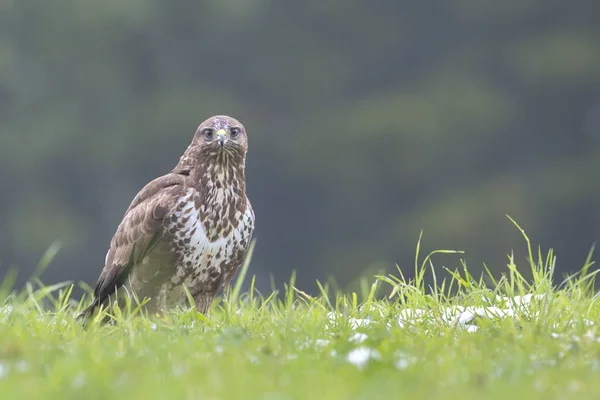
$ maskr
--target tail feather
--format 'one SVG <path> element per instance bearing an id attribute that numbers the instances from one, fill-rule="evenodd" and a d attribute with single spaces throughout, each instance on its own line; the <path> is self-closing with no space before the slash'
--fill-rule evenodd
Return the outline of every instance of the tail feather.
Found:
<path id="1" fill-rule="evenodd" d="M 98 298 L 95 297 L 92 303 L 76 316 L 76 320 L 80 321 L 84 323 L 88 322 L 94 315 L 94 314 L 99 307 L 101 303 Z"/>

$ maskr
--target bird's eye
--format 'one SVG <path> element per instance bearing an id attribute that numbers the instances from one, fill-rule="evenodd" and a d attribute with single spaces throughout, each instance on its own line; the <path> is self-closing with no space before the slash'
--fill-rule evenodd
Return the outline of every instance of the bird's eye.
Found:
<path id="1" fill-rule="evenodd" d="M 230 134 L 231 138 L 237 138 L 239 136 L 240 132 L 240 128 L 236 127 L 232 127 L 230 130 Z"/>
<path id="2" fill-rule="evenodd" d="M 214 129 L 208 128 L 206 128 L 202 131 L 203 133 L 204 138 L 208 140 L 212 140 L 214 137 L 214 133 L 215 135 Z"/>

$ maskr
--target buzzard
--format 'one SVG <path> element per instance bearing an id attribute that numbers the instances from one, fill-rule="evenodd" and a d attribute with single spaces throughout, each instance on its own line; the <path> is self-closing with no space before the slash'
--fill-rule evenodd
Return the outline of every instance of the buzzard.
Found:
<path id="1" fill-rule="evenodd" d="M 254 229 L 254 213 L 246 195 L 245 164 L 247 149 L 247 135 L 244 126 L 237 120 L 228 116 L 213 116 L 202 123 L 197 129 L 190 144 L 172 171 L 151 181 L 135 196 L 111 240 L 104 267 L 95 286 L 92 304 L 82 312 L 81 317 L 91 316 L 96 309 L 114 299 L 121 298 L 126 291 L 134 293 L 139 299 L 150 298 L 146 306 L 150 313 L 161 312 L 186 298 L 183 284 L 188 288 L 199 312 L 206 313 L 218 291 L 231 281 L 246 257 Z"/>

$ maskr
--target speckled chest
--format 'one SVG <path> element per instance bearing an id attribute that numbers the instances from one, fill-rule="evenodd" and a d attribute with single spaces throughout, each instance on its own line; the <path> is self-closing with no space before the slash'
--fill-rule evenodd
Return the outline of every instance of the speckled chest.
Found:
<path id="1" fill-rule="evenodd" d="M 183 284 L 195 291 L 217 291 L 222 283 L 239 268 L 250 242 L 254 227 L 254 215 L 249 202 L 227 189 L 217 189 L 202 196 L 196 189 L 191 188 L 179 198 L 175 209 L 167 219 L 166 228 L 172 240 L 172 250 L 176 255 L 175 270 L 170 282 L 176 285 Z"/>

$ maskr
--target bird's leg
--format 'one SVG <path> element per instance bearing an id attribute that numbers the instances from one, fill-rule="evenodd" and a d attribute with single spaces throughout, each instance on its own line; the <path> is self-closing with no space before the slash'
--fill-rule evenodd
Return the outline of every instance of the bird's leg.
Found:
<path id="1" fill-rule="evenodd" d="M 202 314 L 207 315 L 209 309 L 213 299 L 212 295 L 208 293 L 207 293 L 202 292 L 198 293 L 193 296 L 197 310 Z"/>

